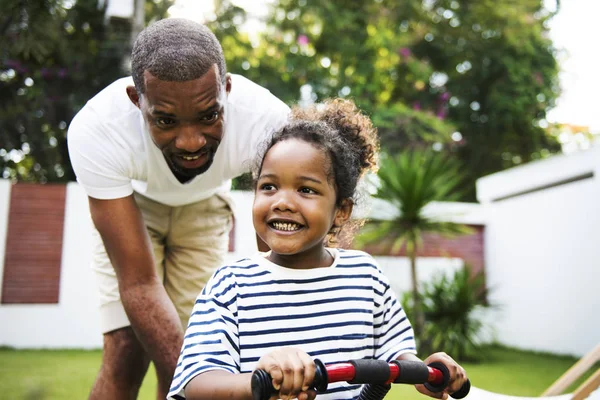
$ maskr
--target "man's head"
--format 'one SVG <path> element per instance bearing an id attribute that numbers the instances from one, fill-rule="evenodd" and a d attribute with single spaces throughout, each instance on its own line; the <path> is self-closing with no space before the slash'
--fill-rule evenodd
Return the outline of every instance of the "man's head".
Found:
<path id="1" fill-rule="evenodd" d="M 185 182 L 206 171 L 211 165 L 224 131 L 224 117 L 226 97 L 231 87 L 231 78 L 225 71 L 225 63 L 221 47 L 215 36 L 203 25 L 182 19 L 165 19 L 152 24 L 138 35 L 132 54 L 132 72 L 134 85 L 127 88 L 128 97 L 141 111 L 153 141 L 162 152 L 170 168 L 179 181 Z"/>
<path id="2" fill-rule="evenodd" d="M 213 66 L 217 65 L 221 80 L 225 84 L 226 70 L 226 65 L 221 45 L 215 36 L 206 26 L 189 20 L 177 18 L 171 18 L 158 21 L 150 25 L 139 34 L 134 43 L 131 60 L 132 74 L 135 86 L 139 94 L 145 93 L 144 72 L 147 71 L 160 80 L 182 82 L 199 78 L 208 72 Z"/>

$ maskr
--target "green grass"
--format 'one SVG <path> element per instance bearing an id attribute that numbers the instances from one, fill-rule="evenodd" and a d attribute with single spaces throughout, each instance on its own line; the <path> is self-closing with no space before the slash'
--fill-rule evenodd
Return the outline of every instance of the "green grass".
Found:
<path id="1" fill-rule="evenodd" d="M 87 398 L 101 363 L 101 351 L 63 350 L 22 350 L 0 349 L 0 398 L 20 400 L 83 399 Z M 141 390 L 139 399 L 156 399 L 156 379 L 152 368 L 147 375 Z"/>
<path id="2" fill-rule="evenodd" d="M 8 399 L 38 400 L 63 399 L 86 399 L 100 365 L 101 351 L 53 350 L 22 350 L 0 349 L 0 397 Z M 577 358 L 521 351 L 494 346 L 486 350 L 486 361 L 476 364 L 463 364 L 474 386 L 491 391 L 507 394 L 525 396 L 538 396 L 569 368 L 576 362 Z M 426 399 L 410 386 L 396 384 L 386 399 L 393 400 L 421 400 Z M 139 398 L 143 400 L 155 400 L 156 380 L 154 371 L 150 370 L 145 379 Z M 599 363 L 569 389 L 571 391 L 599 367 Z"/>
<path id="3" fill-rule="evenodd" d="M 561 356 L 545 353 L 528 352 L 496 346 L 485 349 L 485 360 L 479 363 L 467 363 L 461 364 L 465 369 L 473 385 L 489 391 L 510 395 L 535 397 L 541 395 L 548 387 L 574 364 L 579 359 L 568 356 Z M 423 396 L 412 387 L 405 385 L 395 385 L 386 398 L 392 400 L 424 400 Z M 565 393 L 572 392 L 600 366 L 599 362 L 571 386 Z"/>

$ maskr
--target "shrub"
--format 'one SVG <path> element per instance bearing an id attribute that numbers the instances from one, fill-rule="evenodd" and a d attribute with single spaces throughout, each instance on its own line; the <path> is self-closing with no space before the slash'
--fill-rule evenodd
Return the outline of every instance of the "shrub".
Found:
<path id="1" fill-rule="evenodd" d="M 425 318 L 424 330 L 417 339 L 418 347 L 421 354 L 429 354 L 439 351 L 444 351 L 457 360 L 464 361 L 478 361 L 482 355 L 482 335 L 484 327 L 480 316 L 475 312 L 484 307 L 490 307 L 486 301 L 487 293 L 483 276 L 481 273 L 473 275 L 470 269 L 466 267 L 458 270 L 450 276 L 443 274 L 431 281 L 424 284 L 420 295 Z M 412 295 L 408 292 L 403 295 L 403 306 L 410 320 L 413 315 L 413 304 Z"/>

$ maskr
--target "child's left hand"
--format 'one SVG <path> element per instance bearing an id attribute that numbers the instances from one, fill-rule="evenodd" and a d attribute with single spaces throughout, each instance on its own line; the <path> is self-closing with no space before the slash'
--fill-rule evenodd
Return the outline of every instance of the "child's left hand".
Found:
<path id="1" fill-rule="evenodd" d="M 445 400 L 453 393 L 459 390 L 467 380 L 467 375 L 464 369 L 454 360 L 447 354 L 443 352 L 439 352 L 431 355 L 424 360 L 424 363 L 428 365 L 433 362 L 441 362 L 447 367 L 450 374 L 449 385 L 441 392 L 434 393 L 426 389 L 424 385 L 415 385 L 416 389 L 421 393 L 434 398 Z"/>

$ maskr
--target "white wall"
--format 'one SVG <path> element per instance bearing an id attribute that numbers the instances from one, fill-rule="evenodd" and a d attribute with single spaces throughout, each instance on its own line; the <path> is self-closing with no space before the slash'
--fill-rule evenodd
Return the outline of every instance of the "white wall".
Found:
<path id="1" fill-rule="evenodd" d="M 497 339 L 502 343 L 520 348 L 569 354 L 582 355 L 588 352 L 600 342 L 600 147 L 586 152 L 554 157 L 479 179 L 477 190 L 479 199 L 485 209 L 488 221 L 485 232 L 487 281 L 491 289 L 490 299 L 502 307 L 495 316 Z M 594 177 L 495 202 L 492 200 L 581 175 L 593 171 Z"/>
<path id="2" fill-rule="evenodd" d="M 98 313 L 98 302 L 95 288 L 94 277 L 90 268 L 90 235 L 91 223 L 86 194 L 75 182 L 67 185 L 60 287 L 58 304 L 31 305 L 27 304 L 0 304 L 0 344 L 16 347 L 51 348 L 96 348 L 102 346 L 102 337 L 100 333 Z"/>
<path id="3" fill-rule="evenodd" d="M 4 272 L 4 266 L 5 252 L 7 236 L 8 220 L 10 201 L 11 184 L 9 180 L 0 179 L 0 283 L 1 283 Z M 0 284 L 0 300 L 2 295 L 2 285 Z M 0 322 L 3 322 L 2 318 L 0 318 Z"/>
<path id="4" fill-rule="evenodd" d="M 99 325 L 98 302 L 94 274 L 90 268 L 91 248 L 90 232 L 92 225 L 86 196 L 82 188 L 75 183 L 69 183 L 67 187 L 59 303 L 54 305 L 0 304 L 0 344 L 20 348 L 101 348 L 102 342 Z M 235 251 L 228 254 L 227 260 L 234 260 L 256 252 L 257 248 L 251 215 L 252 192 L 233 192 L 236 208 Z M 379 257 L 379 261 L 389 277 L 393 288 L 399 293 L 410 288 L 410 276 L 408 259 L 401 257 Z M 431 276 L 449 268 L 453 270 L 463 265 L 460 259 L 428 258 L 418 260 L 419 279 L 423 281 L 428 280 Z M 7 214 L 10 186 L 7 181 L 0 180 L 0 216 L 4 208 Z M 0 224 L 0 240 L 6 229 L 6 223 Z M 0 247 L 0 254 L 4 253 L 5 239 Z"/>

